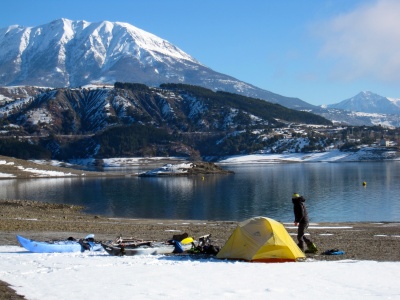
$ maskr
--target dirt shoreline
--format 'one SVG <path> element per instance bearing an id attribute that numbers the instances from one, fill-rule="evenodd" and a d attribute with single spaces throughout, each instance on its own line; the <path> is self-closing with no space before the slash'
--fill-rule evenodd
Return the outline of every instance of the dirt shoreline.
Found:
<path id="1" fill-rule="evenodd" d="M 70 167 L 55 166 L 51 165 L 51 161 L 44 162 L 40 164 L 32 161 L 24 160 L 0 155 L 0 180 L 5 179 L 25 179 L 48 178 L 84 178 L 93 177 L 97 178 L 106 177 L 126 177 L 149 176 L 181 176 L 212 175 L 223 175 L 232 174 L 233 172 L 225 169 L 212 162 L 193 161 L 191 168 L 185 169 L 185 172 L 179 172 L 167 169 L 161 173 L 155 174 L 146 174 L 147 171 L 159 168 L 168 164 L 176 165 L 183 162 L 190 163 L 184 159 L 172 158 L 152 159 L 150 158 L 137 160 L 136 162 L 125 166 L 146 166 L 146 170 L 139 173 L 135 172 L 131 173 L 119 172 L 84 171 L 76 168 Z"/>
<path id="2" fill-rule="evenodd" d="M 118 236 L 165 241 L 171 238 L 175 234 L 186 232 L 195 238 L 207 234 L 211 234 L 213 243 L 222 247 L 239 222 L 232 221 L 173 220 L 112 218 L 82 213 L 83 207 L 63 204 L 56 204 L 24 200 L 0 200 L 0 245 L 18 245 L 16 238 L 17 234 L 33 239 L 42 240 L 61 239 L 70 237 L 81 238 L 90 233 L 94 233 L 97 240 L 113 240 Z M 316 254 L 307 254 L 308 258 L 327 261 L 348 259 L 355 260 L 394 261 L 400 261 L 400 223 L 356 223 L 311 223 L 308 232 L 320 251 Z M 16 293 L 7 283 L 0 281 L 0 299 L 26 299 Z M 323 255 L 322 251 L 337 248 L 344 251 L 345 255 Z M 288 223 L 283 223 L 289 233 L 295 240 L 297 228 Z"/>
<path id="3" fill-rule="evenodd" d="M 173 220 L 136 219 L 120 218 L 110 218 L 105 216 L 91 215 L 82 212 L 83 207 L 64 204 L 58 204 L 24 200 L 0 200 L 0 245 L 18 245 L 15 235 L 19 234 L 33 239 L 46 240 L 72 237 L 81 238 L 90 233 L 94 233 L 97 240 L 112 240 L 119 236 L 162 241 L 170 239 L 174 234 L 186 232 L 195 238 L 207 234 L 212 234 L 212 240 L 216 245 L 223 246 L 238 223 L 234 221 Z M 389 261 L 400 261 L 400 223 L 367 223 L 349 222 L 347 223 L 311 223 L 308 232 L 320 251 L 317 255 L 307 255 L 317 260 L 332 260 L 343 259 Z M 321 255 L 322 251 L 337 248 L 345 251 L 345 255 L 337 256 Z M 284 223 L 287 230 L 292 237 L 296 239 L 297 228 L 290 223 Z"/>

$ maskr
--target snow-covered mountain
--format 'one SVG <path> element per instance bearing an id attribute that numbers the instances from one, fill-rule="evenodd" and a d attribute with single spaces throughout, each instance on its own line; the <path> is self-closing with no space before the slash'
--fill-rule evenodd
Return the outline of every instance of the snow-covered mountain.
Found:
<path id="1" fill-rule="evenodd" d="M 163 83 L 182 83 L 196 85 L 215 90 L 222 90 L 262 99 L 296 109 L 309 109 L 315 107 L 297 98 L 285 97 L 256 87 L 227 75 L 216 72 L 202 64 L 188 54 L 167 41 L 133 26 L 127 23 L 105 21 L 96 23 L 60 19 L 47 24 L 35 27 L 23 27 L 15 25 L 0 30 L 0 86 L 25 85 L 56 87 L 76 87 L 96 83 L 102 84 L 118 82 L 134 82 L 141 83 L 151 86 L 158 86 Z"/>
<path id="2" fill-rule="evenodd" d="M 355 96 L 351 98 L 347 99 L 335 104 L 327 105 L 327 108 L 332 108 L 339 109 L 356 112 L 372 113 L 387 114 L 400 114 L 400 99 L 394 99 L 381 96 L 376 94 L 369 91 L 364 91 L 366 92 L 361 92 Z"/>

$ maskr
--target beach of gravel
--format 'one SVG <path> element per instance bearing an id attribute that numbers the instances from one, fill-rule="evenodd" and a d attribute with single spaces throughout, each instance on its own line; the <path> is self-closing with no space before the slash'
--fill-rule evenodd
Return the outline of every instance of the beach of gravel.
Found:
<path id="1" fill-rule="evenodd" d="M 58 204 L 24 200 L 0 200 L 0 245 L 18 245 L 16 234 L 32 239 L 43 241 L 55 239 L 65 239 L 69 237 L 82 238 L 91 233 L 95 234 L 96 240 L 103 241 L 113 240 L 118 236 L 149 240 L 166 241 L 176 234 L 186 233 L 195 238 L 211 233 L 212 244 L 222 247 L 237 225 L 238 221 L 188 220 L 169 220 L 114 218 L 97 215 L 90 215 L 83 212 L 84 207 L 64 204 Z M 345 259 L 358 260 L 391 261 L 400 261 L 400 223 L 374 222 L 369 223 L 365 222 L 359 223 L 345 222 L 347 223 L 311 223 L 308 231 L 311 238 L 320 250 L 317 254 L 307 254 L 307 257 L 316 260 L 341 260 Z M 18 295 L 4 282 L 0 282 L 0 299 L 25 299 Z M 297 228 L 289 223 L 283 223 L 289 233 L 295 241 Z M 343 255 L 323 255 L 323 251 L 338 248 L 346 253 Z"/>
<path id="2" fill-rule="evenodd" d="M 106 241 L 113 240 L 118 236 L 149 240 L 164 241 L 171 239 L 174 234 L 187 233 L 195 239 L 203 235 L 211 234 L 213 243 L 222 247 L 237 225 L 238 221 L 188 220 L 168 220 L 112 218 L 106 216 L 85 214 L 83 207 L 65 204 L 58 204 L 24 200 L 0 200 L 0 245 L 18 245 L 16 238 L 17 234 L 36 240 L 65 239 L 69 237 L 82 238 L 91 233 L 95 234 L 96 240 Z M 400 261 L 400 223 L 375 222 L 367 223 L 311 223 L 308 231 L 311 238 L 320 250 L 319 254 L 309 256 L 317 260 L 332 260 L 343 259 L 389 261 Z M 345 255 L 335 256 L 322 255 L 321 252 L 335 248 L 345 251 Z M 296 240 L 297 227 L 290 223 L 283 223 L 291 236 Z"/>

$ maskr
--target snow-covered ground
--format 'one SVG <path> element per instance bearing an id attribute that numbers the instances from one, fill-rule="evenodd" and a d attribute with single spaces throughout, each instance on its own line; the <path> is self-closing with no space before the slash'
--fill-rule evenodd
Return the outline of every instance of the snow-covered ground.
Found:
<path id="1" fill-rule="evenodd" d="M 398 158 L 394 158 L 396 151 L 382 151 L 378 153 L 374 150 L 379 150 L 378 148 L 366 147 L 356 152 L 344 152 L 337 150 L 338 149 L 325 152 L 307 153 L 295 153 L 273 154 L 261 154 L 239 155 L 225 158 L 217 162 L 219 164 L 241 164 L 262 163 L 307 162 L 339 162 L 362 161 L 380 160 L 385 159 L 399 160 Z M 103 167 L 124 167 L 137 166 L 141 164 L 150 164 L 162 161 L 171 160 L 171 164 L 184 163 L 186 162 L 185 158 L 179 157 L 131 157 L 127 158 L 109 158 L 103 160 Z M 73 164 L 88 165 L 93 165 L 95 160 L 93 159 L 88 159 L 84 160 L 79 160 L 69 161 Z"/>
<path id="2" fill-rule="evenodd" d="M 383 151 L 378 154 L 373 150 L 377 150 L 377 148 L 365 147 L 356 152 L 344 152 L 337 150 L 333 150 L 325 152 L 307 153 L 295 153 L 273 154 L 261 154 L 239 155 L 225 158 L 217 162 L 219 164 L 236 164 L 263 163 L 302 162 L 340 162 L 361 161 L 378 160 L 390 158 L 395 154 L 395 151 Z M 184 163 L 184 158 L 175 157 L 171 158 L 150 157 L 148 158 L 116 158 L 104 159 L 104 167 L 119 166 L 133 166 L 144 162 L 153 163 L 164 159 L 170 159 L 176 161 L 180 160 Z M 391 159 L 400 160 L 395 158 Z"/>
<path id="3" fill-rule="evenodd" d="M 276 154 L 263 154 L 241 155 L 229 157 L 218 162 L 225 164 L 254 163 L 270 163 L 293 162 L 327 162 L 350 161 L 355 161 L 359 160 L 359 156 L 356 156 L 351 153 L 343 152 L 338 151 L 340 150 L 333 150 L 335 151 L 316 153 L 298 153 Z"/>
<path id="4" fill-rule="evenodd" d="M 43 254 L 31 253 L 20 247 L 14 246 L 0 246 L 0 280 L 7 282 L 20 294 L 25 295 L 27 299 L 54 299 L 58 300 L 71 299 L 242 299 L 400 299 L 400 286 L 398 282 L 400 271 L 400 262 L 355 261 L 351 260 L 333 261 L 309 261 L 293 263 L 251 263 L 213 259 L 195 259 L 186 257 L 162 256 L 132 256 L 118 257 L 110 256 L 104 252 L 94 252 L 54 254 Z"/>
<path id="5" fill-rule="evenodd" d="M 24 168 L 26 167 L 16 165 L 14 162 L 5 160 L 0 160 L 0 171 L 2 166 L 6 166 L 10 168 L 15 167 L 18 171 L 30 173 L 36 177 L 64 177 L 75 176 L 77 175 L 70 173 L 72 172 L 66 172 L 50 170 L 44 170 L 36 168 Z M 3 178 L 12 178 L 17 177 L 16 175 L 2 172 L 0 172 L 0 177 Z"/>
<path id="6" fill-rule="evenodd" d="M 218 162 L 219 163 L 227 164 L 250 163 L 270 163 L 293 162 L 340 162 L 365 161 L 380 160 L 390 158 L 395 156 L 395 151 L 385 151 L 378 153 L 373 150 L 378 150 L 377 148 L 365 147 L 356 152 L 344 152 L 337 150 L 333 150 L 325 152 L 307 153 L 295 153 L 273 154 L 263 154 L 241 155 L 229 157 Z M 395 160 L 399 158 L 391 158 Z"/>

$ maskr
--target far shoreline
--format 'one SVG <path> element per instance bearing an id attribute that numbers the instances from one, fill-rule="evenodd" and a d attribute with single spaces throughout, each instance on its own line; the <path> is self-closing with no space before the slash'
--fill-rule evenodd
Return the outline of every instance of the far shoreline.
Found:
<path id="1" fill-rule="evenodd" d="M 397 158 L 397 152 L 390 157 L 371 158 L 368 154 L 368 160 L 353 153 L 341 152 L 337 150 L 327 152 L 313 153 L 262 154 L 258 154 L 240 155 L 227 157 L 215 162 L 191 161 L 186 158 L 180 157 L 135 157 L 100 159 L 104 162 L 102 168 L 115 169 L 123 168 L 141 170 L 136 173 L 85 170 L 85 165 L 87 168 L 95 163 L 95 159 L 80 160 L 76 161 L 83 164 L 75 164 L 51 160 L 24 160 L 0 155 L 0 180 L 17 179 L 58 178 L 107 178 L 136 177 L 141 176 L 142 173 L 168 165 L 187 164 L 194 163 L 214 165 L 214 171 L 206 173 L 204 169 L 186 174 L 180 173 L 162 174 L 157 176 L 190 176 L 214 174 L 222 174 L 233 173 L 226 167 L 250 166 L 263 165 L 307 163 L 355 163 L 378 162 L 400 162 L 400 156 Z"/>
<path id="2" fill-rule="evenodd" d="M 62 166 L 56 165 L 55 161 L 36 161 L 17 159 L 0 155 L 0 179 L 31 179 L 54 178 L 113 178 L 130 177 L 153 176 L 186 176 L 209 175 L 223 175 L 232 174 L 233 172 L 225 169 L 214 163 L 198 161 L 191 161 L 175 158 L 155 158 L 154 161 L 149 162 L 148 159 L 144 159 L 145 162 L 137 165 L 129 165 L 133 168 L 143 166 L 142 172 L 133 173 L 104 171 L 92 171 L 75 168 L 77 165 Z M 156 173 L 148 174 L 151 170 L 157 170 L 159 169 L 167 169 L 165 170 L 160 170 Z M 116 166 L 114 168 L 130 168 L 126 165 Z M 178 167 L 182 164 L 181 171 Z M 177 168 L 172 168 L 172 166 L 177 166 Z M 165 167 L 168 166 L 169 170 Z"/>

